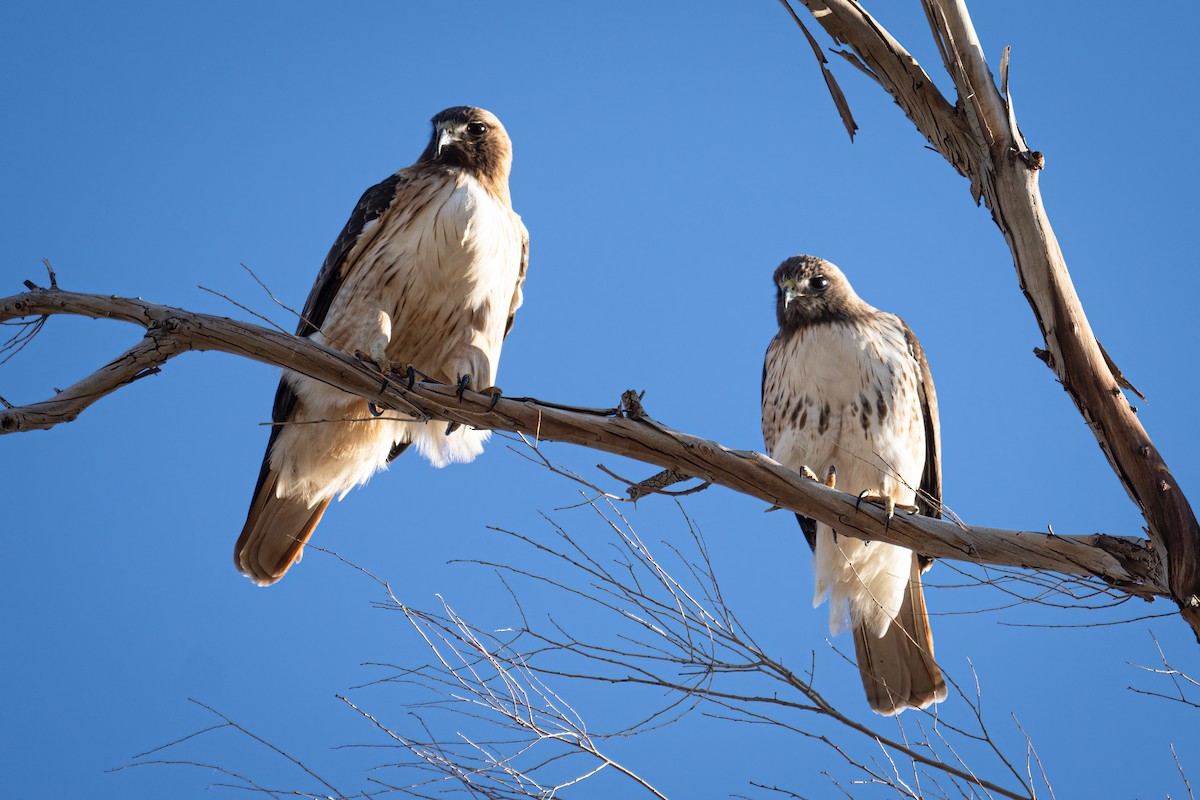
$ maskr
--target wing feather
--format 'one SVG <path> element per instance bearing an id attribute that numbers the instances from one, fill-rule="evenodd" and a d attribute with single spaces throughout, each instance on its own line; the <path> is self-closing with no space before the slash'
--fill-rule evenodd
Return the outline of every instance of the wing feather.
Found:
<path id="1" fill-rule="evenodd" d="M 333 301 L 341 287 L 347 272 L 346 259 L 363 234 L 367 225 L 381 216 L 394 201 L 401 183 L 406 181 L 405 170 L 401 170 L 380 183 L 368 188 L 360 198 L 351 216 L 328 253 L 306 301 L 296 332 L 296 336 L 308 336 L 320 328 Z M 270 473 L 270 453 L 285 423 L 289 421 L 295 409 L 297 397 L 289 382 L 281 379 L 278 384 L 272 410 L 272 426 L 253 497 L 259 495 Z"/>
<path id="2" fill-rule="evenodd" d="M 918 390 L 925 427 L 926 457 L 919 492 L 916 501 L 922 515 L 937 518 L 942 518 L 942 474 L 940 456 L 940 425 L 937 401 L 930 369 L 926 356 L 916 336 L 907 324 L 900 320 L 909 347 L 918 365 L 919 373 Z"/>
<path id="3" fill-rule="evenodd" d="M 394 202 L 402 183 L 408 183 L 411 179 L 407 174 L 411 168 L 406 168 L 366 190 L 359 200 L 352 214 L 331 248 L 322 266 L 306 301 L 296 335 L 306 336 L 321 328 L 330 307 L 348 273 L 347 257 L 359 242 L 370 223 L 378 219 Z"/>
<path id="4" fill-rule="evenodd" d="M 523 223 L 518 218 L 518 224 L 520 224 L 522 237 L 520 267 L 506 323 L 504 337 L 506 338 L 513 326 L 516 312 L 523 302 L 523 286 L 526 278 L 529 256 L 529 234 Z"/>

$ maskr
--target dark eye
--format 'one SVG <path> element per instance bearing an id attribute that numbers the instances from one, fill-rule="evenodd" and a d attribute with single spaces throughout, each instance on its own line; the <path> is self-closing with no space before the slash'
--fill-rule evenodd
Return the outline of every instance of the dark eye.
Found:
<path id="1" fill-rule="evenodd" d="M 480 122 L 473 122 L 468 124 L 466 129 L 469 135 L 475 138 L 478 138 L 484 135 L 488 130 L 487 124 Z"/>
<path id="2" fill-rule="evenodd" d="M 819 292 L 828 288 L 830 281 L 825 276 L 819 275 L 810 279 L 809 284 L 812 289 Z"/>

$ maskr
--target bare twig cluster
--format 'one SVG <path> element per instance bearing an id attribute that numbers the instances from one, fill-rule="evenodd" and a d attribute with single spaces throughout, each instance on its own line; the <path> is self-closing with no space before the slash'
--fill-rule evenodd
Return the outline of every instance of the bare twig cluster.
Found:
<path id="1" fill-rule="evenodd" d="M 1174 691 L 1170 694 L 1158 691 L 1129 687 L 1135 693 L 1179 703 L 1188 708 L 1200 710 L 1200 682 L 1173 666 L 1169 661 L 1157 639 L 1151 633 L 1161 664 L 1161 668 L 1155 668 L 1138 665 L 1133 665 L 1144 672 L 1168 679 Z M 1188 800 L 1196 800 L 1187 771 L 1181 762 L 1173 741 L 1169 746 L 1175 766 L 1185 790 Z"/>
<path id="2" fill-rule="evenodd" d="M 1161 662 L 1161 668 L 1154 668 L 1138 665 L 1134 665 L 1139 669 L 1151 674 L 1168 678 L 1174 690 L 1173 694 L 1130 687 L 1131 691 L 1149 696 L 1170 700 L 1200 710 L 1200 682 L 1171 665 L 1161 646 L 1155 637 L 1154 643 Z"/>
<path id="3" fill-rule="evenodd" d="M 797 672 L 772 655 L 740 621 L 723 594 L 702 535 L 685 516 L 692 547 L 665 546 L 665 558 L 653 552 L 610 501 L 587 501 L 608 537 L 577 538 L 551 519 L 554 539 L 549 543 L 512 531 L 500 531 L 549 559 L 550 565 L 537 571 L 501 563 L 471 562 L 499 572 L 511 588 L 521 622 L 510 629 L 498 663 L 506 669 L 519 667 L 543 680 L 579 681 L 655 690 L 663 705 L 619 733 L 624 736 L 647 730 L 695 706 L 711 717 L 739 724 L 770 727 L 783 735 L 822 744 L 843 759 L 854 779 L 886 787 L 905 797 L 969 796 L 979 788 L 1003 797 L 1034 797 L 1038 792 L 1029 780 L 1029 763 L 1018 769 L 996 747 L 979 710 L 978 697 L 963 697 L 970 721 L 962 726 L 929 712 L 898 725 L 899 736 L 886 736 L 834 706 L 815 686 L 815 660 L 806 672 Z M 603 615 L 607 621 L 587 627 L 612 631 L 606 642 L 573 636 L 569 626 L 557 617 L 539 624 L 521 609 L 522 580 L 552 593 L 548 605 L 561 610 L 569 599 Z M 1017 786 L 1008 789 L 984 778 L 964 761 L 965 743 L 984 748 Z M 863 758 L 854 740 L 877 755 Z M 831 723 L 834 733 L 822 729 L 822 723 Z"/>
<path id="4" fill-rule="evenodd" d="M 445 601 L 436 611 L 420 611 L 399 600 L 387 583 L 364 571 L 384 590 L 379 608 L 400 612 L 427 648 L 432 658 L 420 667 L 373 663 L 388 674 L 355 688 L 359 692 L 403 686 L 400 707 L 375 696 L 372 703 L 340 697 L 375 730 L 378 740 L 362 746 L 395 750 L 403 755 L 369 771 L 369 788 L 347 794 L 282 750 L 229 720 L 138 756 L 133 764 L 202 764 L 198 761 L 164 758 L 164 752 L 202 735 L 230 728 L 269 748 L 332 794 L 266 788 L 249 776 L 222 769 L 230 785 L 274 796 L 367 797 L 390 793 L 429 798 L 456 794 L 500 800 L 553 797 L 604 774 L 620 783 L 620 796 L 666 797 L 668 792 L 647 776 L 660 765 L 633 765 L 615 755 L 621 740 L 657 731 L 693 711 L 734 726 L 754 726 L 797 741 L 795 747 L 815 745 L 834 757 L 824 774 L 835 786 L 870 785 L 890 796 L 910 798 L 1036 797 L 1053 795 L 1030 741 L 1021 758 L 1010 758 L 997 743 L 982 712 L 977 681 L 958 698 L 950 715 L 925 711 L 884 722 L 876 717 L 867 724 L 835 706 L 817 686 L 817 656 L 800 672 L 788 666 L 743 625 L 725 597 L 701 534 L 684 514 L 690 545 L 652 548 L 610 502 L 584 500 L 599 531 L 576 537 L 548 516 L 549 537 L 495 529 L 541 559 L 520 558 L 520 564 L 466 561 L 494 573 L 512 600 L 510 623 L 494 628 L 468 622 Z M 565 690 L 591 683 L 637 694 L 626 722 L 604 731 L 595 729 Z M 744 776 L 755 796 L 802 795 Z M 602 642 L 571 633 L 582 614 L 588 630 L 609 630 Z M 555 613 L 544 616 L 526 613 L 529 596 Z M 890 735 L 875 726 L 896 726 Z"/>

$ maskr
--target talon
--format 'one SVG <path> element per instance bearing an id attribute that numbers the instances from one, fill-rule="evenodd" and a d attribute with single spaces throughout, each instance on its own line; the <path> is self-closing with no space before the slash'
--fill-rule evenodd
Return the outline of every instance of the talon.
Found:
<path id="1" fill-rule="evenodd" d="M 377 418 L 382 416 L 383 412 L 376 404 L 372 402 L 368 402 L 368 411 L 372 416 Z"/>
<path id="2" fill-rule="evenodd" d="M 858 511 L 863 501 L 869 502 L 882 507 L 885 513 L 885 524 L 890 524 L 890 520 L 894 515 L 897 506 L 893 498 L 887 495 L 874 494 L 870 490 L 866 490 L 859 495 L 856 504 L 856 511 Z M 907 506 L 900 506 L 904 508 Z"/>
<path id="3" fill-rule="evenodd" d="M 407 368 L 406 372 L 407 380 L 407 389 L 411 391 L 416 381 L 416 376 L 417 374 L 415 368 L 410 364 Z"/>
<path id="4" fill-rule="evenodd" d="M 455 422 L 448 422 L 444 435 L 448 436 L 450 435 L 461 426 L 461 423 Z"/>
<path id="5" fill-rule="evenodd" d="M 502 391 L 497 387 L 493 387 L 494 392 L 491 397 L 491 400 L 486 411 L 490 413 L 495 407 L 498 401 L 502 395 Z"/>
<path id="6" fill-rule="evenodd" d="M 825 482 L 827 487 L 832 489 L 836 487 L 836 477 L 837 473 L 836 466 L 831 465 L 828 470 Z"/>
<path id="7" fill-rule="evenodd" d="M 471 380 L 470 374 L 466 374 L 461 376 L 458 382 L 457 396 L 460 401 L 462 400 L 464 392 L 469 387 Z"/>
<path id="8" fill-rule="evenodd" d="M 817 482 L 818 478 L 817 475 L 806 465 L 801 465 L 799 471 L 803 478 L 809 479 Z"/>

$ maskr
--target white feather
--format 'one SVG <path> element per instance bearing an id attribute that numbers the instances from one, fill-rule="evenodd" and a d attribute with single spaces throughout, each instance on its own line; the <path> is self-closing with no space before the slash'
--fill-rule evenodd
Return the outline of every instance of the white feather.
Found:
<path id="1" fill-rule="evenodd" d="M 837 489 L 854 494 L 865 492 L 889 496 L 899 505 L 913 505 L 925 462 L 925 429 L 917 383 L 919 370 L 908 347 L 902 323 L 893 315 L 881 314 L 873 327 L 838 322 L 805 327 L 789 336 L 777 336 L 768 350 L 764 392 L 764 431 L 769 455 L 795 470 L 805 465 L 822 478 L 833 465 L 837 467 Z M 913 552 L 902 547 L 838 536 L 826 524 L 817 524 L 814 607 L 830 596 L 830 631 L 838 633 L 850 623 L 864 625 L 874 636 L 883 636 L 899 611 L 909 578 Z"/>
<path id="2" fill-rule="evenodd" d="M 420 188 L 422 202 L 397 203 L 363 234 L 346 260 L 353 265 L 329 309 L 321 330 L 309 338 L 346 352 L 385 353 L 395 366 L 410 364 L 433 379 L 452 384 L 467 374 L 477 391 L 494 385 L 506 323 L 519 276 L 524 227 L 509 206 L 488 193 L 475 178 L 464 173 Z M 392 444 L 410 442 L 435 466 L 468 461 L 480 454 L 490 432 L 460 428 L 447 437 L 445 422 L 412 422 L 391 411 L 379 419 L 369 416 L 364 400 L 290 371 L 284 375 L 298 396 L 297 414 L 281 432 L 270 454 L 272 467 L 279 472 L 277 494 L 303 498 L 310 506 L 330 497 L 341 496 L 385 466 Z"/>

